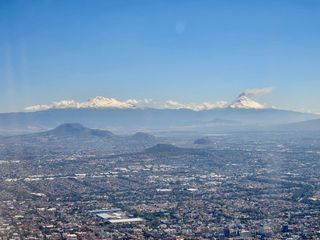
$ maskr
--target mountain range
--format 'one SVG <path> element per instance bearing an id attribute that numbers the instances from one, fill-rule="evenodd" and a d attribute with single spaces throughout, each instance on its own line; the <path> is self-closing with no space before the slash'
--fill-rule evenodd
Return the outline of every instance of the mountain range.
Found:
<path id="1" fill-rule="evenodd" d="M 210 102 L 205 101 L 201 103 L 185 103 L 179 102 L 172 100 L 167 101 L 164 103 L 159 103 L 155 102 L 151 99 L 138 100 L 134 99 L 130 99 L 123 101 L 117 99 L 100 96 L 95 97 L 91 98 L 84 102 L 78 102 L 74 100 L 66 100 L 56 101 L 50 104 L 39 104 L 31 106 L 25 108 L 25 111 L 31 112 L 38 111 L 53 109 L 91 109 L 89 108 L 98 109 L 108 109 L 113 108 L 124 109 L 147 108 L 174 109 L 188 109 L 196 111 L 217 109 L 218 108 L 228 108 L 251 109 L 262 109 L 267 107 L 253 99 L 264 95 L 271 92 L 273 88 L 262 88 L 260 89 L 247 89 L 240 94 L 234 102 L 228 103 L 226 101 Z"/>
<path id="2" fill-rule="evenodd" d="M 8 155 L 14 157 L 25 157 L 39 155 L 40 156 L 62 152 L 66 154 L 80 153 L 89 154 L 105 153 L 112 154 L 127 152 L 138 152 L 154 145 L 160 141 L 151 134 L 139 132 L 132 135 L 118 135 L 106 130 L 92 129 L 77 123 L 66 123 L 48 131 L 18 135 L 6 136 L 0 136 L 0 155 L 5 152 Z"/>
<path id="3" fill-rule="evenodd" d="M 46 130 L 67 122 L 77 122 L 93 128 L 108 129 L 121 132 L 130 132 L 152 130 L 185 129 L 213 128 L 224 129 L 229 129 L 232 124 L 232 129 L 241 128 L 267 126 L 285 124 L 316 119 L 320 117 L 314 114 L 274 109 L 250 109 L 227 108 L 223 109 L 215 109 L 211 110 L 195 111 L 187 109 L 53 109 L 35 112 L 5 113 L 0 113 L 0 131 L 15 131 L 20 132 L 28 130 L 33 131 Z"/>
<path id="4" fill-rule="evenodd" d="M 216 130 L 221 131 L 257 129 L 271 126 L 288 124 L 316 119 L 320 119 L 320 115 L 271 108 L 267 108 L 262 104 L 255 101 L 254 96 L 270 91 L 270 89 L 249 89 L 239 95 L 235 101 L 229 104 L 222 105 L 217 108 L 213 105 L 209 103 L 203 103 L 202 105 L 186 104 L 171 101 L 169 107 L 165 108 L 156 108 L 138 107 L 139 101 L 130 99 L 124 102 L 111 98 L 97 97 L 82 103 L 78 103 L 72 100 L 56 102 L 50 105 L 41 105 L 31 106 L 28 111 L 24 112 L 10 113 L 0 113 L 0 134 L 10 134 L 43 130 L 47 130 L 68 122 L 76 122 L 92 128 L 107 129 L 117 132 L 124 133 L 141 131 L 176 130 Z M 102 133 L 100 130 L 91 132 L 97 135 L 110 133 Z"/>
<path id="5" fill-rule="evenodd" d="M 103 109 L 86 108 L 82 109 L 51 109 L 42 111 L 32 112 L 4 113 L 0 113 L 0 132 L 7 133 L 30 131 L 48 130 L 66 122 L 76 122 L 94 128 L 105 129 L 109 129 L 115 132 L 123 132 L 121 133 L 153 130 L 192 129 L 218 129 L 222 130 L 235 129 L 257 128 L 267 126 L 278 125 L 304 121 L 316 119 L 320 118 L 320 115 L 275 109 L 260 109 L 230 108 L 196 111 L 188 109 L 154 109 L 150 108 L 140 109 L 120 109 L 116 108 L 108 109 Z"/>
<path id="6" fill-rule="evenodd" d="M 279 126 L 277 126 L 277 130 L 282 131 L 306 131 L 319 132 L 320 130 L 320 119 L 314 119 L 316 120 L 311 120 L 307 121 L 297 122 L 288 124 L 284 124 Z"/>

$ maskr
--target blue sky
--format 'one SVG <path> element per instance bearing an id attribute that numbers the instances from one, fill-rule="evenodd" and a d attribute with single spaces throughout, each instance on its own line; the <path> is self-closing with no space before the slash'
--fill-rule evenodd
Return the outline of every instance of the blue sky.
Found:
<path id="1" fill-rule="evenodd" d="M 126 0 L 70 0 L 66 1 L 50 0 L 0 0 L 0 112 L 19 111 L 27 106 L 66 99 L 81 101 L 100 95 L 125 100 L 130 98 L 137 99 L 152 98 L 158 101 L 173 100 L 187 102 L 220 101 L 218 100 L 232 101 L 239 93 L 248 88 L 272 87 L 274 91 L 258 100 L 271 106 L 287 109 L 320 112 L 320 1 L 314 0 L 250 0 L 192 0 L 162 0 L 156 1 Z"/>

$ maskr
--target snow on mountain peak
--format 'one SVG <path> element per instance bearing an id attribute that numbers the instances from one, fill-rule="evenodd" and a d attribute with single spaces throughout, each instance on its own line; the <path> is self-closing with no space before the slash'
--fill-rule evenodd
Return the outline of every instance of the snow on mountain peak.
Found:
<path id="1" fill-rule="evenodd" d="M 250 98 L 245 95 L 241 94 L 236 101 L 230 104 L 229 106 L 230 108 L 247 109 L 264 109 L 265 107 L 264 105 L 257 102 Z"/>
<path id="2" fill-rule="evenodd" d="M 212 102 L 190 103 L 184 103 L 171 100 L 164 102 L 155 102 L 149 99 L 142 100 L 129 99 L 124 101 L 118 100 L 114 98 L 109 98 L 101 96 L 95 97 L 83 102 L 79 102 L 72 100 L 63 100 L 51 103 L 47 105 L 41 104 L 28 107 L 25 108 L 26 111 L 39 111 L 51 109 L 68 109 L 97 108 L 111 108 L 126 109 L 151 107 L 155 108 L 164 109 L 189 109 L 195 111 L 199 111 L 225 108 L 246 109 L 262 109 L 266 106 L 255 101 L 254 98 L 258 98 L 272 91 L 272 88 L 257 88 L 255 89 L 247 89 L 239 95 L 237 100 L 229 104 L 224 101 Z"/>
<path id="3" fill-rule="evenodd" d="M 122 109 L 129 108 L 135 108 L 139 102 L 137 100 L 131 99 L 125 101 L 121 101 L 114 98 L 108 98 L 100 96 L 96 96 L 98 97 L 92 98 L 84 102 L 77 102 L 73 100 L 64 100 L 56 102 L 51 103 L 53 104 L 47 105 L 36 105 L 25 108 L 26 111 L 38 111 L 52 109 L 67 109 L 71 108 L 75 109 L 88 108 L 118 108 Z"/>
<path id="4" fill-rule="evenodd" d="M 134 108 L 139 103 L 137 102 L 139 101 L 130 99 L 125 101 L 120 101 L 114 98 L 108 98 L 100 96 L 98 96 L 96 97 L 88 100 L 88 101 L 81 104 L 81 108 Z"/>

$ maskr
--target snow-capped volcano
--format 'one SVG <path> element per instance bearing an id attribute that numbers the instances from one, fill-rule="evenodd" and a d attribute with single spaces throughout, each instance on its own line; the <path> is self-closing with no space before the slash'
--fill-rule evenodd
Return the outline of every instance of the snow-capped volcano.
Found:
<path id="1" fill-rule="evenodd" d="M 138 102 L 137 100 L 131 99 L 125 101 L 121 101 L 114 98 L 108 98 L 100 96 L 96 96 L 98 97 L 92 98 L 84 102 L 77 102 L 73 100 L 64 100 L 56 102 L 51 103 L 53 104 L 47 105 L 36 105 L 25 108 L 26 111 L 38 111 L 52 109 L 71 109 L 92 108 L 120 108 L 118 109 L 134 108 L 137 106 Z"/>
<path id="2" fill-rule="evenodd" d="M 53 104 L 43 105 L 43 104 L 31 106 L 24 109 L 31 112 L 35 111 L 39 111 L 51 109 L 86 109 L 91 108 L 102 109 L 115 108 L 120 109 L 124 109 L 143 108 L 143 106 L 138 104 L 142 102 L 134 99 L 130 99 L 123 101 L 118 100 L 114 98 L 109 98 L 98 96 L 99 97 L 92 98 L 84 102 L 79 102 L 72 100 L 64 100 L 51 103 Z M 261 109 L 265 108 L 265 106 L 255 101 L 251 98 L 247 96 L 242 94 L 238 98 L 237 100 L 229 104 L 225 101 L 221 101 L 214 103 L 207 102 L 199 103 L 182 103 L 174 101 L 168 101 L 162 106 L 158 106 L 158 108 L 163 109 L 190 109 L 196 111 L 208 110 L 228 108 L 241 109 Z"/>
<path id="3" fill-rule="evenodd" d="M 264 109 L 265 107 L 264 105 L 259 103 L 248 97 L 242 94 L 241 94 L 236 101 L 230 104 L 229 106 L 230 108 L 247 109 Z"/>
<path id="4" fill-rule="evenodd" d="M 125 101 L 120 101 L 114 98 L 108 98 L 100 96 L 97 96 L 97 97 L 90 99 L 86 102 L 80 104 L 80 108 L 134 108 L 139 103 L 137 102 L 139 101 L 130 99 Z"/>
<path id="5" fill-rule="evenodd" d="M 56 101 L 50 104 L 41 104 L 30 106 L 25 108 L 25 110 L 30 112 L 46 110 L 53 109 L 89 109 L 87 108 L 104 109 L 112 108 L 119 109 L 133 109 L 137 108 L 142 109 L 146 108 L 169 109 L 187 109 L 195 111 L 211 110 L 218 109 L 230 108 L 237 109 L 264 109 L 265 106 L 253 100 L 271 92 L 273 88 L 261 88 L 259 89 L 247 89 L 242 92 L 238 97 L 236 101 L 229 103 L 225 101 L 220 101 L 214 102 L 206 101 L 198 103 L 193 102 L 189 103 L 175 101 L 173 100 L 169 100 L 165 102 L 159 102 L 148 99 L 141 100 L 131 99 L 125 100 L 121 100 L 100 96 L 95 97 L 83 102 L 79 102 L 74 100 L 66 100 Z"/>

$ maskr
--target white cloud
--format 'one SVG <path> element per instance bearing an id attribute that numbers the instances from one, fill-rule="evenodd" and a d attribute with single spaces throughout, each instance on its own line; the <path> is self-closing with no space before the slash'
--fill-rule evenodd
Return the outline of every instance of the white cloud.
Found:
<path id="1" fill-rule="evenodd" d="M 36 105 L 25 108 L 26 111 L 38 111 L 52 109 L 58 109 L 77 108 L 75 109 L 84 108 L 135 108 L 138 104 L 140 102 L 134 99 L 130 99 L 125 101 L 120 101 L 114 98 L 107 98 L 99 96 L 84 102 L 77 102 L 73 100 L 64 100 L 56 102 L 51 103 L 53 104 L 45 105 Z"/>
<path id="2" fill-rule="evenodd" d="M 57 108 L 61 109 L 68 108 L 80 108 L 81 103 L 78 103 L 73 100 L 61 100 L 63 101 L 55 102 L 54 102 L 50 108 Z"/>
<path id="3" fill-rule="evenodd" d="M 50 109 L 50 106 L 48 105 L 34 105 L 32 106 L 26 107 L 25 110 L 28 111 L 37 111 L 46 110 Z"/>
<path id="4" fill-rule="evenodd" d="M 229 103 L 225 101 L 211 102 L 206 101 L 201 103 L 184 103 L 172 100 L 164 102 L 157 102 L 150 98 L 142 99 L 144 100 L 129 99 L 124 101 L 118 100 L 114 98 L 108 98 L 100 96 L 90 99 L 84 102 L 77 102 L 73 100 L 65 100 L 54 102 L 51 104 L 45 105 L 41 104 L 27 107 L 24 109 L 27 111 L 38 111 L 52 109 L 64 109 L 71 108 L 75 109 L 88 108 L 116 108 L 120 109 L 139 108 L 146 108 L 169 109 L 188 109 L 196 111 L 208 110 L 220 108 L 228 108 L 226 107 L 235 108 L 265 108 L 265 106 L 251 99 L 252 98 L 258 98 L 272 91 L 272 88 L 261 88 L 259 89 L 247 89 L 240 94 L 236 101 Z"/>
<path id="5" fill-rule="evenodd" d="M 146 98 L 143 100 L 145 104 L 149 104 L 153 102 L 153 99 L 151 98 Z"/>
<path id="6" fill-rule="evenodd" d="M 207 102 L 199 103 L 181 103 L 176 101 L 170 100 L 166 102 L 164 107 L 166 108 L 173 109 L 188 109 L 196 111 L 207 110 L 209 110 L 217 108 L 223 108 L 227 106 L 227 102 L 223 101 L 221 101 L 214 103 Z"/>
<path id="7" fill-rule="evenodd" d="M 267 87 L 265 88 L 261 88 L 247 89 L 242 92 L 239 96 L 239 97 L 244 96 L 251 98 L 258 98 L 266 94 L 271 93 L 273 89 L 271 87 Z"/>
<path id="8" fill-rule="evenodd" d="M 214 103 L 209 102 L 197 103 L 181 103 L 176 101 L 170 100 L 163 103 L 156 102 L 151 99 L 145 99 L 141 101 L 133 99 L 130 99 L 125 101 L 121 101 L 114 98 L 108 98 L 99 96 L 88 100 L 84 102 L 77 102 L 73 100 L 64 100 L 58 101 L 48 105 L 43 105 L 43 104 L 31 106 L 24 109 L 27 111 L 38 111 L 52 109 L 65 109 L 72 108 L 70 109 L 93 108 L 118 108 L 122 109 L 135 108 L 143 108 L 147 107 L 156 108 L 181 109 L 190 109 L 195 111 L 208 110 L 218 108 L 222 108 L 227 106 L 227 102 L 221 101 Z"/>
<path id="9" fill-rule="evenodd" d="M 134 100 L 136 99 L 131 99 L 124 101 L 120 101 L 114 98 L 107 98 L 99 96 L 92 99 L 90 99 L 86 102 L 82 103 L 80 103 L 80 108 L 135 108 L 139 102 L 140 101 Z"/>

